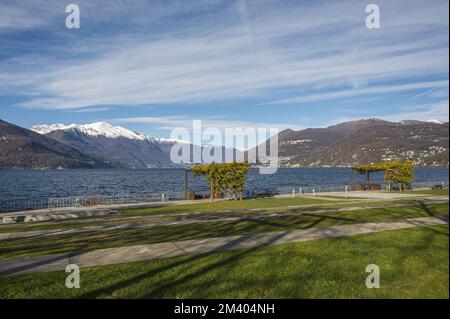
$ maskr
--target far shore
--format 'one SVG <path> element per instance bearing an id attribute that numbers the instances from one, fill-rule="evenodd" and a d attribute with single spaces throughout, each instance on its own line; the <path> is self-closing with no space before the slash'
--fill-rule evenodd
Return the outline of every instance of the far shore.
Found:
<path id="1" fill-rule="evenodd" d="M 80 170 L 102 170 L 106 171 L 113 170 L 174 170 L 183 170 L 189 167 L 163 167 L 141 168 L 94 168 L 90 167 L 76 168 L 0 168 L 0 172 L 3 171 L 60 171 L 69 170 L 73 171 Z M 304 166 L 300 167 L 280 167 L 277 169 L 284 169 L 282 170 L 289 169 L 351 169 L 351 166 Z M 414 168 L 427 168 L 434 169 L 432 168 L 441 169 L 448 169 L 450 166 L 436 166 L 414 166 Z M 251 167 L 255 170 L 259 168 L 256 167 Z"/>

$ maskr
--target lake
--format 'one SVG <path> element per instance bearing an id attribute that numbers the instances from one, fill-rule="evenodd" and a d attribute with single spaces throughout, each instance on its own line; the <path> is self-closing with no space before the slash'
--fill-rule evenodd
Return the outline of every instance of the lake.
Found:
<path id="1" fill-rule="evenodd" d="M 52 197 L 61 197 L 87 195 L 101 195 L 176 192 L 183 192 L 184 186 L 184 169 L 150 169 L 142 170 L 108 169 L 95 169 L 93 170 L 18 170 L 14 171 L 0 170 L 0 211 L 2 202 L 14 200 L 40 200 Z M 256 169 L 249 170 L 247 181 L 247 188 L 255 189 L 299 187 L 304 186 L 341 186 L 350 184 L 352 172 L 350 168 L 284 168 L 278 170 L 276 174 L 270 175 L 260 175 Z M 415 168 L 415 182 L 448 182 L 448 168 Z M 208 186 L 204 178 L 198 178 L 190 177 L 189 182 L 190 189 L 196 191 L 208 191 Z M 383 172 L 371 174 L 371 181 L 383 184 Z M 356 182 L 365 182 L 365 176 L 355 175 Z"/>

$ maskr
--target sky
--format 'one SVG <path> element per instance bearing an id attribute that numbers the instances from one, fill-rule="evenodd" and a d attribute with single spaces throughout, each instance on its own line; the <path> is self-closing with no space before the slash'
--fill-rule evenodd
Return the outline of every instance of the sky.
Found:
<path id="1" fill-rule="evenodd" d="M 158 137 L 169 137 L 173 127 L 192 127 L 192 120 L 201 120 L 205 127 L 227 128 L 240 127 L 291 129 L 328 126 L 344 121 L 365 118 L 379 118 L 392 121 L 408 119 L 448 121 L 449 81 L 449 4 L 447 0 L 405 1 L 377 1 L 380 11 L 380 28 L 366 28 L 366 7 L 372 1 L 269 1 L 265 0 L 119 1 L 86 1 L 0 0 L 0 118 L 27 128 L 37 124 L 72 123 L 82 124 L 103 121 Z M 80 29 L 67 29 L 65 6 L 72 3 L 80 7 Z"/>

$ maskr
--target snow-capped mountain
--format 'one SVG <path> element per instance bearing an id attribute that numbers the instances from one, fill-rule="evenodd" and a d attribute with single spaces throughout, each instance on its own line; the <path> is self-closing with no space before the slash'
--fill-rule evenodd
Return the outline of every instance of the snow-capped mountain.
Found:
<path id="1" fill-rule="evenodd" d="M 326 128 L 312 128 L 298 131 L 286 130 L 279 133 L 279 160 L 282 167 L 349 166 L 360 163 L 401 160 L 410 160 L 419 166 L 448 166 L 448 156 L 449 122 L 440 124 L 436 121 L 428 121 L 406 120 L 398 122 L 390 122 L 377 119 L 364 119 L 337 124 Z M 139 168 L 158 167 L 179 167 L 170 160 L 170 150 L 178 141 L 155 138 L 120 127 L 110 125 L 103 122 L 83 125 L 69 125 L 59 124 L 34 126 L 31 131 L 0 120 L 0 168 L 6 168 L 107 167 Z M 194 146 L 187 142 L 180 142 L 189 144 L 192 152 Z"/>
<path id="2" fill-rule="evenodd" d="M 96 137 L 101 136 L 109 138 L 125 138 L 135 140 L 157 142 L 176 142 L 168 139 L 160 138 L 156 138 L 140 133 L 129 130 L 120 126 L 112 126 L 111 124 L 104 122 L 96 122 L 96 123 L 80 125 L 76 124 L 65 125 L 65 124 L 37 125 L 32 127 L 31 130 L 44 135 L 56 131 L 60 130 L 67 131 L 77 131 L 86 135 Z"/>
<path id="3" fill-rule="evenodd" d="M 428 123 L 437 124 L 444 124 L 444 123 L 438 120 L 432 119 L 424 121 L 416 120 L 402 120 L 397 123 L 405 125 L 418 124 L 424 124 Z"/>
<path id="4" fill-rule="evenodd" d="M 37 169 L 48 168 L 46 169 L 65 168 L 111 168 L 114 167 L 107 162 L 94 156 L 90 156 L 68 145 L 42 135 L 22 127 L 0 120 L 0 169 L 14 169 L 18 168 Z"/>
<path id="5" fill-rule="evenodd" d="M 444 122 L 434 119 L 429 120 L 426 122 L 430 123 L 439 124 L 444 124 Z"/>
<path id="6" fill-rule="evenodd" d="M 178 141 L 161 138 L 157 138 L 140 133 L 118 126 L 114 126 L 104 122 L 95 122 L 97 123 L 79 125 L 75 124 L 68 125 L 62 124 L 40 125 L 33 126 L 31 130 L 71 146 L 86 154 L 100 158 L 117 167 L 134 168 L 163 167 L 168 167 L 172 166 L 170 159 L 170 149 Z"/>

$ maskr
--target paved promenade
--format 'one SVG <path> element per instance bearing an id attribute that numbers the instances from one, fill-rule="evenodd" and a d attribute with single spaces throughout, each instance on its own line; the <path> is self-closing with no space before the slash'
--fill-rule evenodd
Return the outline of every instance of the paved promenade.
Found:
<path id="1" fill-rule="evenodd" d="M 156 259 L 179 256 L 189 254 L 198 254 L 235 249 L 260 247 L 264 246 L 305 241 L 319 239 L 374 233 L 383 231 L 405 229 L 415 227 L 424 227 L 432 225 L 443 225 L 448 223 L 448 217 L 423 217 L 390 222 L 369 223 L 335 226 L 288 231 L 262 233 L 245 236 L 234 236 L 172 242 L 101 249 L 85 252 L 60 254 L 12 259 L 0 260 L 0 276 L 53 271 L 63 271 L 68 264 L 76 264 L 81 267 L 88 267 Z"/>
<path id="2" fill-rule="evenodd" d="M 353 202 L 358 206 L 347 207 L 328 209 L 307 209 L 296 212 L 289 211 L 291 209 L 314 207 L 321 207 L 325 208 L 327 204 L 313 205 L 295 205 L 283 207 L 283 210 L 289 210 L 281 212 L 276 212 L 280 207 L 246 209 L 179 213 L 169 213 L 158 215 L 136 216 L 102 219 L 106 222 L 111 221 L 125 221 L 129 220 L 135 222 L 127 222 L 116 225 L 107 225 L 89 226 L 67 229 L 57 229 L 0 233 L 0 240 L 27 238 L 51 236 L 75 234 L 91 232 L 101 232 L 119 230 L 156 227 L 161 226 L 182 225 L 200 223 L 208 223 L 232 221 L 261 219 L 268 218 L 294 216 L 299 216 L 303 214 L 314 214 L 344 212 L 355 211 L 369 209 L 377 209 L 409 206 L 415 203 L 395 203 L 376 205 L 361 205 L 361 202 Z M 146 219 L 156 219 L 160 217 L 182 217 L 201 215 L 207 215 L 210 214 L 219 216 L 215 218 L 192 218 L 179 220 L 165 221 L 158 221 L 142 222 Z M 447 200 L 435 200 L 427 202 L 423 201 L 422 204 L 447 202 Z M 243 213 L 236 216 L 228 215 L 226 213 Z M 258 211 L 265 212 L 261 214 L 257 214 Z"/>
<path id="3" fill-rule="evenodd" d="M 133 209 L 177 205 L 196 204 L 210 202 L 207 198 L 206 200 L 195 200 L 163 201 L 140 203 L 118 204 L 109 205 L 89 206 L 53 208 L 33 210 L 4 213 L 0 214 L 0 224 L 5 224 L 21 222 L 38 222 L 56 220 L 72 219 L 86 217 L 114 215 L 118 210 L 125 209 Z M 365 199 L 368 201 L 375 200 L 419 199 L 426 199 L 430 197 L 419 194 L 407 193 L 388 193 L 381 191 L 353 191 L 348 193 L 349 197 Z M 345 194 L 342 192 L 322 192 L 314 196 L 310 194 L 296 195 L 297 198 L 319 198 L 323 200 L 335 201 L 340 199 L 338 198 L 319 197 L 322 196 L 336 196 L 344 198 Z M 284 195 L 274 196 L 277 198 L 288 198 L 293 196 L 288 194 Z M 433 196 L 438 200 L 439 196 Z M 441 198 L 448 198 L 448 195 Z"/>

